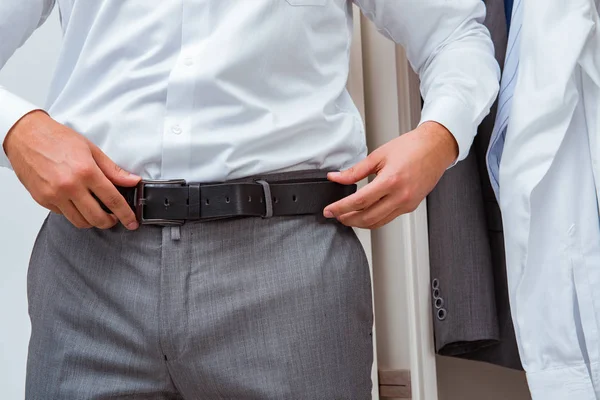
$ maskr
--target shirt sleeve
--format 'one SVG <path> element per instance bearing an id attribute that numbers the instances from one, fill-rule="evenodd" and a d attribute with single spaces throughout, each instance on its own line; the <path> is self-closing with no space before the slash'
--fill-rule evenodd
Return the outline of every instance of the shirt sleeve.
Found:
<path id="1" fill-rule="evenodd" d="M 0 0 L 0 68 L 2 68 L 17 49 L 22 46 L 32 33 L 44 22 L 54 7 L 54 0 Z M 10 163 L 5 153 L 2 145 L 8 133 L 15 123 L 28 113 L 39 108 L 0 86 L 0 167 L 10 167 Z"/>
<path id="2" fill-rule="evenodd" d="M 446 127 L 454 135 L 459 147 L 459 155 L 457 161 L 463 160 L 468 154 L 479 125 L 488 113 L 499 90 L 500 69 L 494 55 L 494 47 L 488 30 L 483 24 L 486 11 L 485 6 L 481 0 L 353 0 L 368 18 L 374 22 L 380 32 L 406 49 L 407 57 L 412 67 L 418 74 L 421 81 L 420 88 L 424 103 L 420 124 L 429 121 L 435 121 Z"/>

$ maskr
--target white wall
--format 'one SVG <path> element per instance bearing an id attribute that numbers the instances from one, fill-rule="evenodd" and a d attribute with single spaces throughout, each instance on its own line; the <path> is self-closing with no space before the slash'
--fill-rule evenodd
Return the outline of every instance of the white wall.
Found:
<path id="1" fill-rule="evenodd" d="M 26 358 L 30 327 L 27 312 L 26 289 L 26 274 L 29 256 L 37 233 L 47 212 L 33 201 L 17 179 L 12 171 L 0 167 L 0 272 L 2 277 L 0 281 L 0 399 L 24 399 L 24 389 Z M 44 26 L 39 29 L 25 46 L 19 50 L 0 73 L 0 85 L 7 88 L 38 105 L 43 106 L 58 53 L 61 35 L 57 14 L 55 12 Z"/>

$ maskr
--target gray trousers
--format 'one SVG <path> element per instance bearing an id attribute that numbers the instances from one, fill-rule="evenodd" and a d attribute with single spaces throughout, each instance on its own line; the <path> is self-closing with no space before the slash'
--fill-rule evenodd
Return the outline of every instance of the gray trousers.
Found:
<path id="1" fill-rule="evenodd" d="M 34 247 L 28 274 L 28 297 L 32 329 L 27 370 L 26 397 L 31 400 L 146 399 L 370 399 L 372 355 L 372 307 L 369 269 L 363 250 L 352 229 L 318 216 L 237 219 L 187 224 L 180 229 L 180 236 L 169 228 L 145 226 L 132 233 L 119 226 L 109 230 L 78 230 L 61 216 L 51 214 L 44 223 Z"/>

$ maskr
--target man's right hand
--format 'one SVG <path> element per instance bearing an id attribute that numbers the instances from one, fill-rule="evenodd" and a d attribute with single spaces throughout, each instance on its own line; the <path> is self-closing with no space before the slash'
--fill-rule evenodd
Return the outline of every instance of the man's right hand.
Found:
<path id="1" fill-rule="evenodd" d="M 112 227 L 119 221 L 130 230 L 137 229 L 138 225 L 135 215 L 115 186 L 133 187 L 142 179 L 123 170 L 88 139 L 67 127 L 55 121 L 42 111 L 34 111 L 24 117 L 14 125 L 4 141 L 4 149 L 18 178 L 30 193 L 36 202 L 55 213 L 63 214 L 73 225 L 79 228 L 95 227 L 105 229 Z M 114 214 L 107 214 L 93 197 L 93 192 Z"/>

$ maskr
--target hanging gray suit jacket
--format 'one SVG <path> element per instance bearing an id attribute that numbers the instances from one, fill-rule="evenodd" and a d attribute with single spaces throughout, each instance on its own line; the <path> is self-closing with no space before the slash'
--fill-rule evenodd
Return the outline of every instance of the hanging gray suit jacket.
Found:
<path id="1" fill-rule="evenodd" d="M 436 350 L 438 354 L 487 362 L 515 369 L 522 369 L 517 349 L 509 305 L 501 215 L 488 177 L 486 165 L 486 154 L 496 114 L 496 104 L 480 126 L 474 145 L 468 158 L 448 171 L 428 198 L 428 209 L 432 304 Z M 507 28 L 503 0 L 484 0 L 487 7 L 486 25 L 490 31 L 496 50 L 496 58 L 501 66 L 504 62 L 507 38 Z"/>

